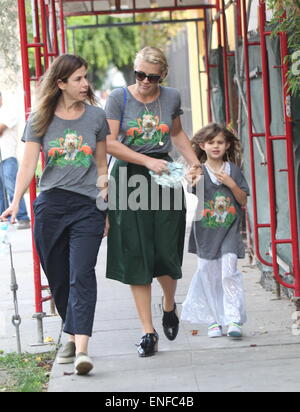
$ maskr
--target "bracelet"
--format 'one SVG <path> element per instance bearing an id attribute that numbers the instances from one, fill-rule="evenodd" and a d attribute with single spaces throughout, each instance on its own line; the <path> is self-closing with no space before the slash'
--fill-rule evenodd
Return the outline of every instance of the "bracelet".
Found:
<path id="1" fill-rule="evenodd" d="M 189 167 L 198 168 L 202 168 L 202 165 L 200 164 L 193 164 Z"/>

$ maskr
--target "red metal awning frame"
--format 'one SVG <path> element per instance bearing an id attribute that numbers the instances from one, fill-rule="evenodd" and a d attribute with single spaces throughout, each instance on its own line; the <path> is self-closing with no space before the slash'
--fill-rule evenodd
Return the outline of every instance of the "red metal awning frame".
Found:
<path id="1" fill-rule="evenodd" d="M 256 256 L 261 263 L 273 268 L 274 275 L 278 282 L 286 287 L 294 289 L 296 299 L 300 299 L 300 277 L 298 229 L 293 146 L 292 120 L 286 110 L 284 114 L 286 132 L 284 136 L 272 136 L 270 130 L 270 109 L 268 68 L 265 41 L 269 33 L 265 31 L 266 19 L 265 1 L 260 0 L 260 42 L 262 57 L 263 84 L 264 92 L 265 129 L 258 133 L 253 130 L 250 77 L 249 60 L 249 47 L 257 45 L 248 41 L 248 21 L 246 0 L 236 0 L 237 13 L 236 18 L 239 38 L 243 40 L 248 116 L 251 181 L 252 185 L 253 233 Z M 85 12 L 64 14 L 63 3 L 71 3 L 77 0 L 33 0 L 33 21 L 35 29 L 35 35 L 32 43 L 28 42 L 27 27 L 27 18 L 25 8 L 26 0 L 18 0 L 24 92 L 24 103 L 27 118 L 31 109 L 31 81 L 38 81 L 53 59 L 66 51 L 65 17 L 80 15 L 128 14 L 191 10 L 216 10 L 216 20 L 218 45 L 223 46 L 223 56 L 226 114 L 226 121 L 228 125 L 231 120 L 231 111 L 229 96 L 228 60 L 232 53 L 228 50 L 227 39 L 227 32 L 226 9 L 235 2 L 230 1 L 226 5 L 224 0 L 216 0 L 214 5 L 178 6 L 178 0 L 174 0 L 174 7 L 122 9 L 120 1 L 115 0 L 115 10 Z M 286 141 L 288 165 L 285 171 L 288 175 L 289 204 L 291 225 L 291 237 L 287 239 L 277 239 L 276 195 L 273 156 L 273 142 L 279 139 Z M 254 139 L 265 138 L 267 147 L 267 158 L 270 212 L 270 222 L 264 223 L 258 222 L 258 201 L 256 191 L 256 185 Z M 43 290 L 49 287 L 41 285 L 41 272 L 39 259 L 33 242 L 33 255 L 34 267 L 36 316 L 38 320 L 38 342 L 43 343 L 42 320 L 44 316 L 43 303 L 52 297 L 42 297 Z M 277 261 L 277 248 L 278 244 L 290 244 L 292 248 L 292 253 L 294 284 L 287 283 L 281 278 Z M 208 81 L 207 100 L 208 120 L 212 121 L 211 100 L 210 69 L 208 37 L 208 16 L 204 12 L 205 60 L 205 69 Z M 287 33 L 279 33 L 281 46 L 283 97 L 285 104 L 290 98 L 286 84 L 288 65 L 284 58 L 287 54 Z M 272 261 L 268 260 L 261 255 L 259 240 L 259 231 L 267 227 L 271 231 Z M 30 77 L 28 50 L 34 48 L 36 73 L 34 77 Z M 35 178 L 30 186 L 30 195 L 31 205 L 36 197 L 36 183 Z M 32 224 L 35 216 L 31 207 Z M 48 33 L 51 25 L 52 31 Z"/>
<path id="2" fill-rule="evenodd" d="M 254 217 L 253 228 L 255 243 L 256 255 L 261 263 L 273 269 L 275 279 L 283 286 L 294 290 L 296 302 L 300 300 L 300 274 L 299 251 L 299 242 L 297 208 L 295 178 L 295 172 L 293 146 L 293 132 L 291 115 L 288 113 L 288 109 L 291 96 L 288 90 L 288 64 L 285 58 L 288 54 L 288 42 L 286 33 L 279 33 L 281 52 L 281 64 L 283 93 L 285 129 L 285 135 L 279 136 L 272 135 L 271 130 L 271 113 L 270 86 L 268 56 L 266 44 L 266 38 L 272 34 L 265 30 L 266 24 L 266 5 L 264 0 L 259 0 L 259 24 L 260 42 L 248 42 L 247 30 L 248 24 L 246 0 L 241 0 L 242 4 L 242 10 L 244 49 L 244 54 L 246 85 L 248 112 L 248 127 L 250 151 L 251 172 L 253 203 L 253 211 Z M 286 142 L 287 163 L 287 168 L 279 172 L 286 172 L 288 177 L 288 197 L 290 216 L 290 229 L 291 237 L 288 239 L 278 239 L 277 234 L 276 192 L 275 177 L 274 152 L 274 145 L 278 140 L 282 140 Z M 253 46 L 260 46 L 262 63 L 262 76 L 264 100 L 264 116 L 265 130 L 258 133 L 253 131 L 250 75 L 249 50 Z M 258 223 L 258 202 L 256 188 L 254 141 L 255 138 L 264 138 L 266 143 L 267 153 L 268 187 L 269 191 L 270 213 L 270 223 Z M 284 275 L 293 275 L 294 279 L 294 283 L 288 283 L 281 278 L 279 269 L 277 249 L 279 244 L 290 244 L 292 249 L 292 272 Z M 260 250 L 259 230 L 269 228 L 271 233 L 271 239 L 272 261 L 267 261 L 262 255 Z"/>
<path id="3" fill-rule="evenodd" d="M 90 4 L 92 4 L 91 11 L 75 12 L 65 12 L 65 17 L 76 16 L 104 15 L 125 14 L 152 13 L 159 13 L 167 11 L 170 12 L 190 10 L 209 9 L 215 9 L 217 4 L 205 4 L 193 5 L 180 5 L 178 0 L 173 0 L 175 5 L 171 6 L 157 6 L 153 5 L 152 7 L 137 7 L 136 0 L 133 0 L 132 4 L 133 4 L 132 8 L 122 8 L 120 0 L 115 0 L 115 5 L 114 9 L 108 10 L 95 10 L 93 4 L 98 0 L 63 0 L 64 3 L 82 3 L 87 2 Z"/>

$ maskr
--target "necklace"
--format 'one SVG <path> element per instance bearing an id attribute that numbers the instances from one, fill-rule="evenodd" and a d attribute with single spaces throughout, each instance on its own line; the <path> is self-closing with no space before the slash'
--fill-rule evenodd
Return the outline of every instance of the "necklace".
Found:
<path id="1" fill-rule="evenodd" d="M 161 105 L 160 101 L 160 97 L 158 97 L 158 99 L 156 101 L 156 107 L 158 104 L 159 113 L 160 117 L 159 118 L 161 121 L 162 113 Z M 147 106 L 146 103 L 143 103 L 146 110 L 149 115 L 150 111 Z M 151 104 L 153 103 L 149 103 L 147 104 Z"/>
<path id="2" fill-rule="evenodd" d="M 157 105 L 159 109 L 154 111 L 159 111 L 159 118 L 156 127 L 160 125 L 159 124 L 162 118 L 162 111 L 160 99 L 160 95 L 156 101 L 155 100 L 156 105 L 155 109 L 157 109 Z M 161 133 L 160 139 L 158 143 L 161 146 L 165 145 L 164 144 L 164 142 L 162 142 L 163 134 Z M 146 103 L 143 102 L 145 108 L 148 115 L 151 113 L 146 104 Z"/>
<path id="3" fill-rule="evenodd" d="M 214 174 L 223 172 L 225 168 L 225 162 L 223 162 L 222 165 L 219 170 L 216 170 L 212 168 L 206 163 L 205 164 L 206 167 Z"/>

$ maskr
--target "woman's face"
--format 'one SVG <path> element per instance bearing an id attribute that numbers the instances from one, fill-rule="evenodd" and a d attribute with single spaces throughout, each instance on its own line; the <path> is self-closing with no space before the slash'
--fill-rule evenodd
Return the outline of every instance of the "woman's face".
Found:
<path id="1" fill-rule="evenodd" d="M 136 79 L 136 84 L 137 90 L 139 94 L 146 97 L 152 95 L 157 91 L 159 86 L 159 82 L 153 83 L 151 83 L 147 77 L 145 79 L 141 81 L 141 80 Z M 156 75 L 161 77 L 162 73 L 161 67 L 160 64 L 152 64 L 147 62 L 143 60 L 139 60 L 135 67 L 135 71 L 144 73 L 147 75 Z"/>
<path id="2" fill-rule="evenodd" d="M 78 69 L 68 78 L 67 82 L 58 81 L 58 86 L 62 91 L 65 96 L 66 97 L 71 100 L 76 101 L 82 102 L 86 100 L 89 87 L 89 83 L 87 79 L 87 71 L 86 67 L 82 66 L 82 67 Z"/>

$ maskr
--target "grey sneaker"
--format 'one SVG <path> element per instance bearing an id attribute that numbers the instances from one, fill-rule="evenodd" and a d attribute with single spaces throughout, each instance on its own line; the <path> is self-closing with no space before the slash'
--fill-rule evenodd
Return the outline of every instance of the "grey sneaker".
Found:
<path id="1" fill-rule="evenodd" d="M 58 364 L 69 364 L 74 362 L 76 355 L 76 347 L 74 342 L 69 341 L 66 344 L 61 350 L 58 354 L 57 361 Z"/>
<path id="2" fill-rule="evenodd" d="M 30 229 L 31 227 L 30 221 L 24 220 L 19 220 L 17 224 L 17 227 L 15 227 L 19 230 Z"/>
<path id="3" fill-rule="evenodd" d="M 78 353 L 77 357 L 76 355 L 75 366 L 75 371 L 77 374 L 78 375 L 87 375 L 94 367 L 93 363 L 90 357 L 85 353 Z"/>

